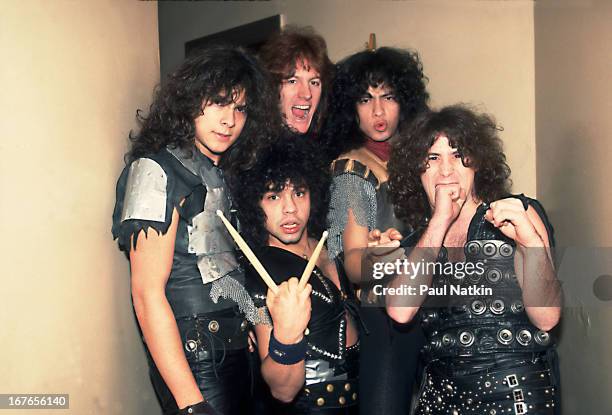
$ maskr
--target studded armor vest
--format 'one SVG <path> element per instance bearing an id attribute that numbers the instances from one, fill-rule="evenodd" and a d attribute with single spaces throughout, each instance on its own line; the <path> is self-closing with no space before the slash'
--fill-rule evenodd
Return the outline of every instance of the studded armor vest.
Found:
<path id="1" fill-rule="evenodd" d="M 484 203 L 477 210 L 469 226 L 467 241 L 464 248 L 466 263 L 481 263 L 483 272 L 476 272 L 469 275 L 462 273 L 455 273 L 451 275 L 433 275 L 432 288 L 446 294 L 442 296 L 429 296 L 420 311 L 422 325 L 428 341 L 425 347 L 425 351 L 431 359 L 450 357 L 476 357 L 498 352 L 542 352 L 551 347 L 553 342 L 549 333 L 538 329 L 529 320 L 523 306 L 521 289 L 516 278 L 514 263 L 516 245 L 514 241 L 506 237 L 484 218 L 488 206 Z M 517 195 L 525 206 L 532 205 L 540 215 L 545 223 L 552 243 L 552 230 L 538 201 Z M 448 261 L 446 248 L 442 248 L 438 260 L 444 264 Z M 461 295 L 450 295 L 450 286 L 462 288 Z M 468 287 L 479 288 L 468 292 Z"/>

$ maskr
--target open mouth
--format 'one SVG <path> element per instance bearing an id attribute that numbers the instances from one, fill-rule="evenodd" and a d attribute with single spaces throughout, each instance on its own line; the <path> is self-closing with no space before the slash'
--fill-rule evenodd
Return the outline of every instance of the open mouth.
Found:
<path id="1" fill-rule="evenodd" d="M 284 233 L 291 234 L 298 232 L 300 228 L 300 225 L 296 222 L 286 222 L 288 223 L 281 224 L 281 229 L 282 227 Z"/>
<path id="2" fill-rule="evenodd" d="M 291 112 L 294 117 L 299 120 L 303 120 L 303 121 L 307 120 L 310 112 L 311 106 L 309 105 L 295 105 L 291 107 Z"/>
<path id="3" fill-rule="evenodd" d="M 460 183 L 456 182 L 449 182 L 447 183 L 436 183 L 435 187 L 438 188 L 436 187 L 442 186 L 457 185 Z"/>
<path id="4" fill-rule="evenodd" d="M 378 132 L 385 132 L 387 128 L 387 123 L 384 121 L 379 121 L 374 124 L 374 129 Z"/>

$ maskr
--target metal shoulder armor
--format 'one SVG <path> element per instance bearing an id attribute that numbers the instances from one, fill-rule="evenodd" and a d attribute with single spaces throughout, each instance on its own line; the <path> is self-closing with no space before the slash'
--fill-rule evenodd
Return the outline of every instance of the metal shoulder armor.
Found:
<path id="1" fill-rule="evenodd" d="M 158 222 L 165 222 L 167 195 L 167 187 L 168 179 L 166 173 L 156 161 L 148 158 L 141 158 L 134 161 L 130 166 L 128 176 L 126 187 L 125 196 L 121 217 L 121 222 L 128 220 L 146 220 Z"/>

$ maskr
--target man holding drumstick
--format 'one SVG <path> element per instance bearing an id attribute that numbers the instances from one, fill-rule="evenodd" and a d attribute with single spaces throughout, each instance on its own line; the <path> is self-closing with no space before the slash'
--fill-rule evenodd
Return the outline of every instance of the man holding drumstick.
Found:
<path id="1" fill-rule="evenodd" d="M 358 334 L 354 319 L 356 307 L 347 280 L 329 259 L 325 250 L 320 253 L 308 284 L 299 283 L 296 277 L 302 274 L 309 258 L 316 255 L 317 241 L 311 237 L 321 235 L 325 218 L 329 180 L 326 171 L 315 159 L 312 144 L 302 140 L 279 142 L 261 154 L 255 167 L 240 177 L 242 191 L 234 196 L 244 235 L 254 249 L 260 261 L 278 286 L 278 291 L 268 290 L 252 268 L 247 270 L 247 287 L 255 301 L 270 318 L 267 324 L 258 324 L 255 328 L 261 364 L 261 373 L 271 392 L 266 413 L 319 414 L 357 414 Z"/>

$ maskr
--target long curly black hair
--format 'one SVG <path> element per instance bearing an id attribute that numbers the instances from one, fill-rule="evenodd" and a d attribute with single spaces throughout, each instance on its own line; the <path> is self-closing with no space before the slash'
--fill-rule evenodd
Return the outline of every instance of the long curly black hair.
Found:
<path id="1" fill-rule="evenodd" d="M 296 64 L 306 61 L 319 73 L 322 87 L 320 100 L 308 132 L 312 136 L 318 135 L 322 126 L 325 114 L 327 113 L 328 97 L 331 86 L 334 70 L 334 66 L 328 56 L 326 41 L 311 27 L 286 26 L 281 32 L 271 38 L 264 44 L 259 52 L 259 56 L 263 64 L 271 75 L 273 86 L 277 93 L 276 97 L 279 98 L 282 81 L 294 75 Z"/>
<path id="2" fill-rule="evenodd" d="M 457 149 L 462 156 L 464 166 L 475 169 L 474 188 L 475 196 L 482 202 L 490 202 L 508 196 L 511 184 L 510 170 L 503 152 L 503 146 L 498 134 L 501 129 L 490 115 L 477 113 L 464 104 L 444 107 L 438 111 L 429 111 L 418 116 L 414 121 L 410 129 L 400 136 L 393 145 L 388 165 L 390 194 L 395 207 L 395 214 L 415 229 L 422 227 L 431 216 L 431 207 L 421 182 L 421 176 L 427 168 L 427 153 L 439 135 L 448 137 L 450 146 Z"/>
<path id="3" fill-rule="evenodd" d="M 329 198 L 330 175 L 328 166 L 324 165 L 321 159 L 317 154 L 316 143 L 304 136 L 295 136 L 291 137 L 280 137 L 270 146 L 262 150 L 253 168 L 238 175 L 232 192 L 243 235 L 247 241 L 255 246 L 261 246 L 267 244 L 268 234 L 265 228 L 265 215 L 260 203 L 265 193 L 272 189 L 280 192 L 288 181 L 295 186 L 303 186 L 309 190 L 311 206 L 307 230 L 309 237 L 319 238 L 324 230 Z"/>
<path id="4" fill-rule="evenodd" d="M 214 46 L 205 49 L 188 59 L 169 77 L 164 85 L 156 88 L 154 99 L 146 116 L 139 109 L 136 115 L 142 129 L 136 134 L 130 131 L 131 148 L 126 157 L 127 162 L 157 152 L 166 146 L 178 147 L 190 151 L 195 151 L 195 120 L 201 113 L 203 104 L 212 101 L 229 104 L 236 96 L 235 92 L 244 90 L 246 97 L 247 119 L 240 137 L 232 147 L 224 153 L 219 164 L 225 168 L 245 168 L 254 161 L 253 157 L 259 148 L 271 140 L 272 132 L 278 129 L 280 121 L 267 74 L 255 58 L 240 48 L 225 46 Z"/>
<path id="5" fill-rule="evenodd" d="M 425 85 L 427 79 L 424 75 L 422 65 L 417 52 L 387 47 L 383 47 L 372 51 L 364 51 L 348 56 L 337 64 L 335 77 L 332 88 L 331 97 L 322 138 L 324 145 L 329 153 L 329 157 L 333 159 L 343 153 L 363 146 L 366 139 L 359 129 L 356 105 L 358 101 L 367 91 L 369 87 L 378 87 L 384 84 L 393 90 L 400 105 L 400 125 L 410 121 L 419 113 L 427 109 L 427 102 L 429 98 Z"/>

